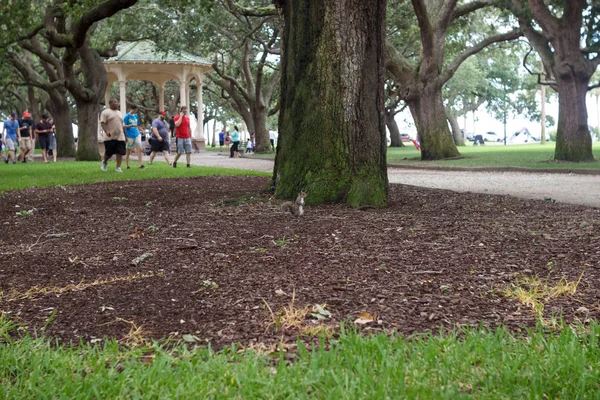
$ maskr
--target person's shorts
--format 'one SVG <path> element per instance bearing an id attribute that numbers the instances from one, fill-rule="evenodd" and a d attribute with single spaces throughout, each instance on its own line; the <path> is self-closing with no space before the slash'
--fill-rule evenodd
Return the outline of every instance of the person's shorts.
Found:
<path id="1" fill-rule="evenodd" d="M 192 143 L 190 138 L 185 139 L 179 138 L 177 140 L 177 154 L 191 153 L 192 151 Z"/>
<path id="2" fill-rule="evenodd" d="M 124 155 L 126 154 L 126 150 L 125 141 L 115 140 L 107 140 L 109 141 L 104 141 L 105 149 L 105 157 L 109 158 L 116 154 L 119 155 Z"/>
<path id="3" fill-rule="evenodd" d="M 169 151 L 169 146 L 168 142 L 164 140 L 160 141 L 157 139 L 153 138 L 151 142 L 151 151 L 154 152 L 160 152 Z"/>
<path id="4" fill-rule="evenodd" d="M 223 146 L 225 142 L 223 141 L 225 140 L 220 140 L 219 142 L 220 146 Z"/>
<path id="5" fill-rule="evenodd" d="M 44 134 L 38 134 L 38 138 L 40 145 L 40 147 L 44 150 L 46 150 L 50 148 L 50 135 Z"/>
<path id="6" fill-rule="evenodd" d="M 141 147 L 141 138 L 139 134 L 137 137 L 133 138 L 127 138 L 126 148 L 129 149 L 133 148 L 134 147 Z"/>
<path id="7" fill-rule="evenodd" d="M 32 139 L 29 137 L 22 137 L 20 140 L 20 147 L 23 149 L 27 149 L 31 150 L 32 146 Z"/>
<path id="8" fill-rule="evenodd" d="M 6 138 L 6 150 L 11 151 L 12 151 L 16 150 L 17 144 L 15 140 L 8 138 Z"/>

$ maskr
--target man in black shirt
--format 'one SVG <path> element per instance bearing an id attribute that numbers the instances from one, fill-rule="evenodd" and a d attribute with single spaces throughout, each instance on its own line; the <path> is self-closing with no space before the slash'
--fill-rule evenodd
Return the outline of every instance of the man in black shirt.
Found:
<path id="1" fill-rule="evenodd" d="M 34 148 L 33 144 L 35 139 L 35 135 L 33 129 L 34 124 L 31 115 L 28 111 L 24 111 L 22 119 L 19 119 L 20 143 L 19 142 L 20 150 L 19 158 L 23 163 L 27 162 L 27 156 L 29 152 Z"/>

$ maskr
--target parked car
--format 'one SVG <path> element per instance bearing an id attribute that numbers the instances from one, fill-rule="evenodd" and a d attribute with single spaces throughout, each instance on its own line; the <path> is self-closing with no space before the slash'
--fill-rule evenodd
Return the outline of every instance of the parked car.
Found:
<path id="1" fill-rule="evenodd" d="M 483 140 L 487 142 L 502 142 L 503 140 L 503 138 L 502 138 L 494 132 L 490 131 L 489 131 L 482 134 Z"/>
<path id="2" fill-rule="evenodd" d="M 400 135 L 402 143 L 403 142 L 411 142 L 411 136 L 409 134 L 405 133 L 401 133 Z"/>

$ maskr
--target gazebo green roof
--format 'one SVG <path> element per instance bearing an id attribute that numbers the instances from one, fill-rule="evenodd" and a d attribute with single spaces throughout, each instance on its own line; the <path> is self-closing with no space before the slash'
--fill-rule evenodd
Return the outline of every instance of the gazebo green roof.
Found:
<path id="1" fill-rule="evenodd" d="M 212 66 L 212 62 L 206 59 L 181 51 L 167 51 L 159 50 L 151 41 L 141 41 L 137 42 L 125 42 L 117 46 L 118 55 L 117 56 L 106 59 L 105 63 L 130 63 L 173 64 L 184 64 L 197 65 Z"/>

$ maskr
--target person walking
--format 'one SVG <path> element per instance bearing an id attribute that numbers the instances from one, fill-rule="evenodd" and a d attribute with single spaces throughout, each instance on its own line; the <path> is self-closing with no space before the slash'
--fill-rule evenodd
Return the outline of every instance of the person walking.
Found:
<path id="1" fill-rule="evenodd" d="M 48 164 L 48 150 L 51 146 L 51 136 L 53 131 L 53 127 L 52 123 L 48 120 L 49 116 L 46 114 L 42 114 L 42 120 L 35 124 L 34 131 L 37 136 L 39 140 L 43 158 L 44 162 Z"/>
<path id="2" fill-rule="evenodd" d="M 107 171 L 107 164 L 109 159 L 114 155 L 116 155 L 116 172 L 122 172 L 121 166 L 123 155 L 126 155 L 125 134 L 123 124 L 123 117 L 121 112 L 119 109 L 119 102 L 115 99 L 109 99 L 109 108 L 104 109 L 100 116 L 100 120 L 103 131 L 107 139 L 104 141 L 105 149 L 105 153 L 103 158 L 101 167 L 102 171 Z"/>
<path id="3" fill-rule="evenodd" d="M 139 118 L 137 114 L 137 106 L 133 105 L 128 114 L 124 118 L 124 125 L 126 137 L 126 169 L 130 169 L 129 161 L 132 150 L 138 155 L 138 168 L 145 168 L 142 161 L 141 142 L 141 135 L 139 129 Z"/>
<path id="4" fill-rule="evenodd" d="M 230 152 L 230 158 L 238 158 L 239 154 L 238 149 L 240 141 L 240 134 L 237 126 L 234 126 L 234 131 L 232 132 L 231 139 L 232 144 Z"/>
<path id="5" fill-rule="evenodd" d="M 165 121 L 166 115 L 165 111 L 159 111 L 157 118 L 152 121 L 151 130 L 152 131 L 151 136 L 149 140 L 151 145 L 151 153 L 149 161 L 150 166 L 152 164 L 157 152 L 161 151 L 166 162 L 170 165 L 168 140 L 169 132 L 167 123 Z"/>
<path id="6" fill-rule="evenodd" d="M 28 162 L 27 157 L 33 148 L 32 143 L 35 139 L 35 137 L 33 129 L 34 123 L 31 117 L 31 115 L 28 111 L 24 111 L 22 119 L 19 120 L 19 126 L 20 136 L 19 143 L 20 151 L 18 159 L 24 163 Z"/>
<path id="7" fill-rule="evenodd" d="M 191 150 L 190 120 L 187 114 L 188 110 L 187 106 L 182 106 L 178 115 L 174 117 L 175 127 L 175 134 L 177 146 L 177 155 L 176 155 L 173 163 L 173 167 L 176 168 L 177 162 L 182 154 L 186 153 L 186 159 L 187 167 L 190 168 Z"/>
<path id="8" fill-rule="evenodd" d="M 224 130 L 223 128 L 218 134 L 219 138 L 220 152 L 222 152 L 225 139 L 225 135 Z"/>
<path id="9" fill-rule="evenodd" d="M 51 127 L 51 132 L 49 133 L 50 141 L 48 154 L 52 156 L 53 158 L 53 162 L 57 162 L 57 150 L 56 133 L 54 121 L 51 119 L 49 119 L 49 122 L 52 128 Z"/>
<path id="10" fill-rule="evenodd" d="M 3 129 L 2 134 L 2 142 L 5 147 L 8 154 L 4 159 L 5 163 L 7 163 L 7 165 L 10 160 L 14 165 L 16 163 L 15 152 L 18 143 L 20 138 L 19 128 L 19 124 L 17 120 L 16 121 L 17 114 L 13 112 L 10 114 L 8 119 L 4 121 Z"/>

